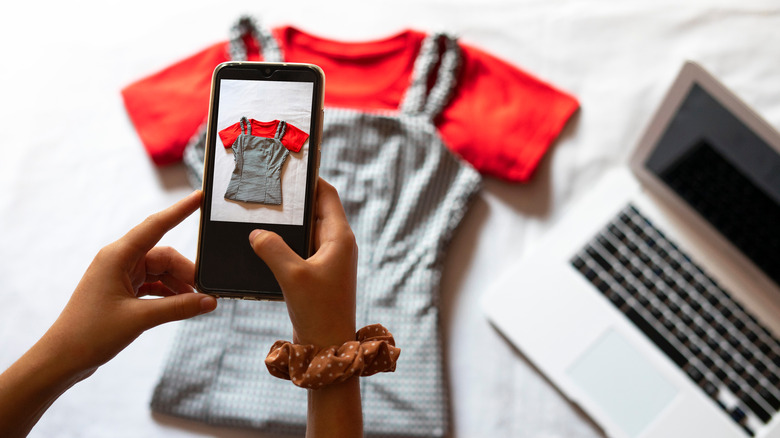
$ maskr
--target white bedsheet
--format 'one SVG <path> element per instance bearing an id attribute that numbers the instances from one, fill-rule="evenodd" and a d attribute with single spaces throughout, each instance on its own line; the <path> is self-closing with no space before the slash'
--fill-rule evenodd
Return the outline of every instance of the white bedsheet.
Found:
<path id="1" fill-rule="evenodd" d="M 30 346 L 54 320 L 97 250 L 152 213 L 190 192 L 182 165 L 156 169 L 148 159 L 121 103 L 120 87 L 226 37 L 235 17 L 252 12 L 268 25 L 292 24 L 325 37 L 360 40 L 381 37 L 406 27 L 457 32 L 465 41 L 504 58 L 576 95 L 582 105 L 529 184 L 519 185 L 489 179 L 450 247 L 443 286 L 443 308 L 454 437 L 596 437 L 600 432 L 495 332 L 481 313 L 477 301 L 486 286 L 535 244 L 545 230 L 605 169 L 623 163 L 685 58 L 700 62 L 770 122 L 780 129 L 780 5 L 775 1 L 730 1 L 486 0 L 401 0 L 394 2 L 335 1 L 235 2 L 167 2 L 144 0 L 122 3 L 86 1 L 72 2 L 21 2 L 0 6 L 0 132 L 2 136 L 0 159 L 0 369 L 8 366 Z M 75 386 L 52 406 L 30 435 L 36 437 L 121 437 L 262 436 L 255 432 L 209 428 L 197 423 L 153 416 L 147 406 L 176 327 L 172 323 L 147 333 L 89 379 Z M 197 220 L 194 216 L 165 237 L 163 242 L 194 258 Z"/>

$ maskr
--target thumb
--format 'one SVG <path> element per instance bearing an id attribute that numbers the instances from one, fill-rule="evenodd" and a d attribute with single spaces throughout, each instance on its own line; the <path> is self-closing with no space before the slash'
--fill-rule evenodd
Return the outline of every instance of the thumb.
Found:
<path id="1" fill-rule="evenodd" d="M 284 277 L 285 273 L 292 267 L 299 264 L 302 260 L 299 255 L 290 248 L 280 235 L 270 231 L 257 229 L 251 232 L 249 236 L 250 243 L 254 251 L 268 266 L 277 278 Z"/>
<path id="2" fill-rule="evenodd" d="M 144 326 L 144 330 L 169 322 L 191 318 L 198 315 L 210 312 L 216 308 L 217 304 L 217 300 L 212 296 L 200 293 L 184 293 L 161 298 L 153 299 L 134 300 L 134 303 L 140 307 L 139 312 L 141 316 L 141 321 Z"/>

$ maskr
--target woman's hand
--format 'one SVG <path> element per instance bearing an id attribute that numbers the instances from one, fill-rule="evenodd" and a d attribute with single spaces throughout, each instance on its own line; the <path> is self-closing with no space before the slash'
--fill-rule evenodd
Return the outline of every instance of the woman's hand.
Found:
<path id="1" fill-rule="evenodd" d="M 321 346 L 339 345 L 355 338 L 355 322 L 357 259 L 358 253 L 354 235 L 348 223 L 336 189 L 321 178 L 318 182 L 314 235 L 315 253 L 305 261 L 300 257 L 275 233 L 263 230 L 254 230 L 248 237 L 254 250 L 265 262 L 273 272 L 282 289 L 294 330 L 293 342 Z"/>
<path id="2" fill-rule="evenodd" d="M 216 299 L 208 295 L 193 293 L 195 267 L 193 263 L 170 247 L 154 247 L 164 234 L 200 207 L 201 191 L 196 191 L 167 209 L 152 215 L 117 241 L 103 248 L 90 265 L 62 313 L 43 339 L 57 343 L 67 350 L 73 365 L 90 372 L 111 359 L 145 331 L 163 323 L 189 318 L 216 309 Z M 163 297 L 158 299 L 138 299 L 147 295 Z"/>
<path id="3" fill-rule="evenodd" d="M 102 249 L 91 263 L 61 314 L 44 336 L 21 358 L 0 375 L 0 437 L 25 437 L 40 417 L 59 396 L 74 384 L 88 376 L 113 357 L 146 330 L 163 323 L 192 317 L 216 309 L 216 299 L 207 295 L 193 293 L 194 277 L 194 264 L 171 248 L 155 248 L 156 244 L 164 234 L 198 209 L 202 193 L 197 191 L 165 210 L 151 216 L 120 239 Z M 138 299 L 145 295 L 157 295 L 160 299 Z"/>

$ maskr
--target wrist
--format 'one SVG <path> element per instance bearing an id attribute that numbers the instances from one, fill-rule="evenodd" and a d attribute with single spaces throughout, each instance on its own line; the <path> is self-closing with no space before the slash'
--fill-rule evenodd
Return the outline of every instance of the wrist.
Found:
<path id="1" fill-rule="evenodd" d="M 306 327 L 294 329 L 293 336 L 293 342 L 297 344 L 309 345 L 313 345 L 320 348 L 328 347 L 355 340 L 356 332 L 356 326 L 354 322 L 354 317 L 352 321 L 344 322 L 344 318 L 338 321 L 333 321 L 326 324 L 321 324 L 314 327 Z"/>
<path id="2" fill-rule="evenodd" d="M 318 333 L 302 333 L 295 331 L 293 335 L 293 341 L 295 344 L 308 345 L 312 345 L 319 348 L 323 348 L 343 344 L 347 342 L 355 340 L 355 328 L 353 325 L 352 327 L 333 331 L 325 331 Z"/>
<path id="3" fill-rule="evenodd" d="M 97 369 L 86 365 L 85 352 L 81 352 L 70 343 L 63 342 L 50 333 L 46 333 L 28 352 L 34 365 L 43 376 L 53 384 L 59 383 L 67 385 L 66 389 L 78 382 L 90 376 Z"/>

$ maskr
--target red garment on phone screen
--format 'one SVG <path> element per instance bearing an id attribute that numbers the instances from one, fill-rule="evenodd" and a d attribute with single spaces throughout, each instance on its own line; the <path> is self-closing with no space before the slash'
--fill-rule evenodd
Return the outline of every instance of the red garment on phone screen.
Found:
<path id="1" fill-rule="evenodd" d="M 436 122 L 438 130 L 448 147 L 483 173 L 512 181 L 526 181 L 579 104 L 574 97 L 520 69 L 477 48 L 461 43 L 463 60 L 455 94 Z M 341 42 L 315 37 L 293 27 L 285 26 L 273 30 L 286 61 L 315 63 L 322 68 L 326 75 L 325 107 L 352 108 L 365 111 L 395 111 L 408 87 L 414 62 L 425 34 L 414 30 L 407 30 L 387 38 L 368 42 Z M 146 149 L 156 164 L 163 165 L 180 161 L 184 147 L 207 117 L 211 76 L 215 65 L 228 60 L 228 42 L 221 42 L 127 86 L 122 93 L 128 113 Z M 249 50 L 248 60 L 259 60 L 258 50 Z"/>
<path id="2" fill-rule="evenodd" d="M 299 152 L 309 136 L 308 134 L 291 124 L 287 123 L 284 135 L 281 140 L 282 145 L 290 151 L 295 153 Z M 268 122 L 263 122 L 253 119 L 249 119 L 251 126 L 251 135 L 260 137 L 273 138 L 276 134 L 280 120 L 275 120 Z M 218 134 L 225 148 L 230 148 L 241 133 L 241 121 L 236 123 L 218 132 Z"/>

